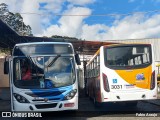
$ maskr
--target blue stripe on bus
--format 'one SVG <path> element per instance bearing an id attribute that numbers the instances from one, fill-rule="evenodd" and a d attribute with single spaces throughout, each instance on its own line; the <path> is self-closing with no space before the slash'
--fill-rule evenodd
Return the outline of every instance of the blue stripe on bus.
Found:
<path id="1" fill-rule="evenodd" d="M 29 95 L 33 97 L 45 98 L 51 100 L 63 100 L 66 95 L 72 90 L 73 90 L 73 86 L 68 86 L 64 87 L 57 88 L 47 89 L 29 89 L 32 91 L 32 95 Z"/>

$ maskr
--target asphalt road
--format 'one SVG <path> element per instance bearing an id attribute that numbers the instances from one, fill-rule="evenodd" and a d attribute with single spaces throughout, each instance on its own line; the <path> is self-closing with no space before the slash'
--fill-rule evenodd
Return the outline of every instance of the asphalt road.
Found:
<path id="1" fill-rule="evenodd" d="M 51 118 L 62 119 L 70 119 L 76 117 L 76 119 L 81 119 L 98 118 L 96 119 L 102 118 L 100 119 L 107 117 L 137 117 L 137 116 L 146 117 L 150 116 L 153 117 L 153 116 L 157 118 L 160 117 L 160 105 L 152 104 L 152 102 L 148 101 L 147 102 L 139 101 L 139 103 L 134 107 L 126 106 L 123 104 L 113 103 L 101 104 L 103 105 L 99 108 L 95 108 L 92 101 L 87 97 L 82 97 L 84 98 L 80 98 L 79 103 L 79 109 L 77 112 L 71 111 L 58 112 L 54 112 L 42 113 L 42 118 L 53 119 Z M 0 111 L 10 111 L 10 101 L 8 101 L 0 100 Z M 14 119 L 29 119 L 29 118 L 11 118 Z"/>
<path id="2" fill-rule="evenodd" d="M 56 119 L 64 120 L 69 119 L 91 120 L 89 119 L 99 120 L 106 119 L 106 116 L 109 120 L 116 117 L 117 120 L 120 120 L 125 117 L 125 118 L 129 117 L 130 119 L 132 116 L 133 120 L 134 120 L 137 118 L 140 120 L 141 118 L 144 119 L 144 118 L 150 120 L 147 118 L 152 118 L 150 117 L 155 116 L 154 119 L 159 119 L 160 117 L 160 94 L 158 100 L 140 101 L 138 102 L 137 106 L 133 107 L 129 106 L 125 106 L 122 102 L 121 104 L 115 103 L 106 103 L 102 104 L 100 108 L 95 108 L 93 102 L 87 97 L 85 97 L 82 95 L 79 100 L 79 107 L 78 111 L 74 112 L 75 111 L 66 111 L 56 112 L 52 112 L 40 113 L 42 114 L 42 118 L 40 119 L 44 119 L 51 120 Z M 5 92 L 3 92 L 3 98 L 5 98 L 4 100 L 0 100 L 0 119 L 4 119 L 6 120 L 6 118 L 2 118 L 1 117 L 1 113 L 5 111 L 10 111 L 10 105 L 9 94 L 9 90 L 5 90 Z M 32 118 L 19 118 L 15 117 L 17 118 L 7 118 L 8 119 L 22 120 L 23 119 L 34 119 Z"/>

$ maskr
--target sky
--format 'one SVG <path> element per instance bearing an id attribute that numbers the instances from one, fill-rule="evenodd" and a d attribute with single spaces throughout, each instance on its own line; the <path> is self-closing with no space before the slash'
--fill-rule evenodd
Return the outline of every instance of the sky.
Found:
<path id="1" fill-rule="evenodd" d="M 20 12 L 26 25 L 30 25 L 32 29 L 33 36 L 40 36 L 38 37 L 47 36 L 58 35 L 62 36 L 75 37 L 84 40 L 96 40 L 100 41 L 109 40 L 138 39 L 149 38 L 160 38 L 160 0 L 0 0 L 0 3 L 7 3 L 9 11 L 15 13 Z"/>

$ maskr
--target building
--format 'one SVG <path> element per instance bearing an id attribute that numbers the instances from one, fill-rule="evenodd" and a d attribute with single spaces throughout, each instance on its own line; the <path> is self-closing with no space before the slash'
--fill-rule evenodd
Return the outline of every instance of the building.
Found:
<path id="1" fill-rule="evenodd" d="M 109 40 L 109 42 L 124 43 L 130 42 L 131 43 L 149 43 L 153 44 L 154 48 L 154 51 L 155 63 L 158 64 L 160 63 L 160 38 L 152 38 L 148 39 L 133 39 L 119 40 Z"/>

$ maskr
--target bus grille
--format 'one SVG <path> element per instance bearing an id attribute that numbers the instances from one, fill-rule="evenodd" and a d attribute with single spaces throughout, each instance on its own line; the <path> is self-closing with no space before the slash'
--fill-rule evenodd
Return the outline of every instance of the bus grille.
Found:
<path id="1" fill-rule="evenodd" d="M 39 109 L 51 108 L 55 108 L 57 105 L 57 103 L 52 103 L 54 104 L 43 104 L 35 105 L 36 108 Z"/>
<path id="2" fill-rule="evenodd" d="M 45 99 L 34 99 L 31 101 L 35 102 L 39 101 L 40 102 L 45 102 Z M 50 98 L 52 99 L 48 99 L 51 100 L 60 100 L 60 98 Z"/>
<path id="3" fill-rule="evenodd" d="M 25 93 L 28 95 L 32 97 L 44 97 L 57 96 L 63 93 L 64 92 L 66 91 L 52 91 L 50 92 L 41 92 L 29 93 Z"/>

